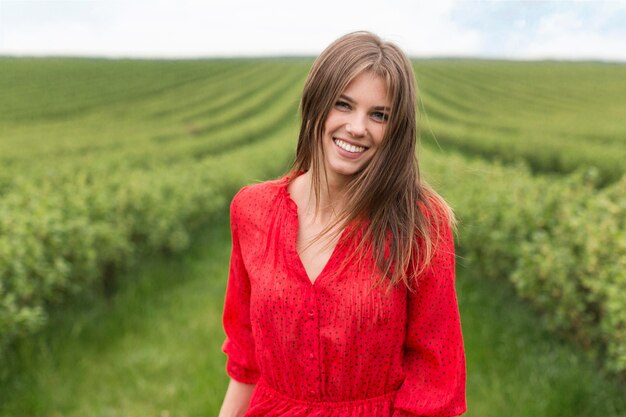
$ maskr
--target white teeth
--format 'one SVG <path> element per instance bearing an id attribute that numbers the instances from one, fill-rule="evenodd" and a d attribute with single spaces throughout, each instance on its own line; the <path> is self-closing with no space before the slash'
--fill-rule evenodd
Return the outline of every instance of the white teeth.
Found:
<path id="1" fill-rule="evenodd" d="M 364 152 L 366 149 L 365 147 L 355 146 L 347 143 L 339 139 L 334 139 L 334 142 L 341 148 L 349 152 L 356 153 Z"/>

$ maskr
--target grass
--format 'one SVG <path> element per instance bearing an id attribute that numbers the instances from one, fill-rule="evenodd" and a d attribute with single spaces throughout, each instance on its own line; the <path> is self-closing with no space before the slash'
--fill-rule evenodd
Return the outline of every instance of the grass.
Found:
<path id="1" fill-rule="evenodd" d="M 0 388 L 0 416 L 204 416 L 217 415 L 228 381 L 224 371 L 225 356 L 220 352 L 223 339 L 221 316 L 230 247 L 228 219 L 223 215 L 197 235 L 191 249 L 179 256 L 148 259 L 120 279 L 122 286 L 112 299 L 76 303 L 55 313 L 51 322 L 44 332 L 19 346 L 13 354 L 9 377 Z M 457 284 L 467 356 L 468 378 L 468 416 L 618 417 L 626 414 L 626 398 L 623 386 L 609 380 L 575 348 L 560 341 L 543 329 L 541 321 L 504 283 L 483 280 L 472 275 L 459 259 Z"/>
<path id="2" fill-rule="evenodd" d="M 45 332 L 27 344 L 20 346 L 9 383 L 0 389 L 0 416 L 194 416 L 216 415 L 227 384 L 227 377 L 224 373 L 224 356 L 220 351 L 222 339 L 221 314 L 230 247 L 227 219 L 222 218 L 214 227 L 204 231 L 190 250 L 177 257 L 148 260 L 121 278 L 122 286 L 110 301 L 98 299 L 88 306 L 77 303 L 55 314 Z"/>
<path id="3" fill-rule="evenodd" d="M 618 382 L 605 375 L 578 348 L 560 340 L 546 329 L 541 319 L 530 307 L 516 296 L 512 287 L 502 282 L 482 279 L 471 273 L 471 266 L 465 269 L 460 261 L 457 270 L 457 288 L 467 356 L 468 378 L 467 382 L 468 416 L 487 416 L 528 417 L 532 416 L 561 417 L 626 416 L 626 388 Z"/>
<path id="4" fill-rule="evenodd" d="M 626 103 L 623 99 L 626 89 L 626 66 L 619 64 L 580 62 L 513 62 L 489 60 L 416 60 L 414 66 L 423 101 L 421 109 L 423 130 L 427 142 L 438 141 L 444 146 L 456 148 L 464 153 L 507 162 L 526 161 L 534 172 L 563 174 L 572 172 L 581 167 L 595 166 L 600 171 L 601 185 L 606 185 L 624 176 L 623 160 L 626 156 L 624 121 L 626 113 Z"/>

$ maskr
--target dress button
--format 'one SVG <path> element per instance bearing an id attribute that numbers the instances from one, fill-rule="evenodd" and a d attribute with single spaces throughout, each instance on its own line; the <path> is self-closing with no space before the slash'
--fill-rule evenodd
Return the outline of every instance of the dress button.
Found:
<path id="1" fill-rule="evenodd" d="M 309 317 L 313 318 L 315 316 L 315 312 L 314 310 L 310 310 L 308 313 Z"/>
<path id="2" fill-rule="evenodd" d="M 314 359 L 315 358 L 315 354 L 314 353 L 310 353 L 309 356 L 310 359 Z"/>

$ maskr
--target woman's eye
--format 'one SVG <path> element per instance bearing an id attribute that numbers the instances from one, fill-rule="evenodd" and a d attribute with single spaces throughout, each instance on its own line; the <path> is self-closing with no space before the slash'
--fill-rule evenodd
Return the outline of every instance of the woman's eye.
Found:
<path id="1" fill-rule="evenodd" d="M 387 114 L 383 112 L 374 112 L 372 115 L 372 116 L 375 120 L 387 122 L 389 118 L 388 114 Z"/>
<path id="2" fill-rule="evenodd" d="M 346 102 L 342 101 L 337 101 L 335 104 L 336 107 L 342 109 L 350 109 L 350 105 Z"/>

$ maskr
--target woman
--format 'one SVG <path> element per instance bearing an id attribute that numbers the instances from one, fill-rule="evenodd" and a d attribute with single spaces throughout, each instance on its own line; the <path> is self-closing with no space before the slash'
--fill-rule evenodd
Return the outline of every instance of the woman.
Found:
<path id="1" fill-rule="evenodd" d="M 456 416 L 465 412 L 465 357 L 454 280 L 453 214 L 445 202 L 420 178 L 416 156 L 416 88 L 411 62 L 398 47 L 368 32 L 354 32 L 337 39 L 316 59 L 306 80 L 301 103 L 301 124 L 296 159 L 288 173 L 279 179 L 242 187 L 231 203 L 232 252 L 223 321 L 227 337 L 222 350 L 228 355 L 226 370 L 231 379 L 219 416 L 321 416 L 325 417 L 390 416 Z"/>

